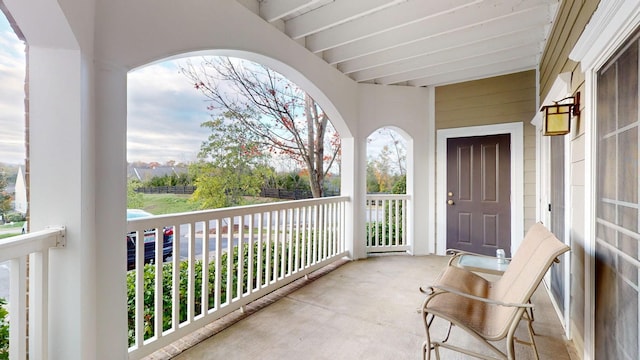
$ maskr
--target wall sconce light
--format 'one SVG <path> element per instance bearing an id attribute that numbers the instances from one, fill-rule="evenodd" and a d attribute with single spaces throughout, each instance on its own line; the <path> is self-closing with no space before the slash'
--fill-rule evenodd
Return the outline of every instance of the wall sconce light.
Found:
<path id="1" fill-rule="evenodd" d="M 558 101 L 554 101 L 554 105 L 543 106 L 540 111 L 543 112 L 543 135 L 547 136 L 564 135 L 570 132 L 571 120 L 573 116 L 579 116 L 580 112 L 579 108 L 580 104 L 580 92 L 577 92 L 575 96 L 562 99 Z"/>

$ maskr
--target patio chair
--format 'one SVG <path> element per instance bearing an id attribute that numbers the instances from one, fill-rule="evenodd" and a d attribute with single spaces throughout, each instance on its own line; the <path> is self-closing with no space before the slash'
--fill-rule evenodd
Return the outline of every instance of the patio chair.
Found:
<path id="1" fill-rule="evenodd" d="M 521 320 L 526 320 L 530 342 L 518 341 L 532 346 L 536 359 L 539 359 L 533 332 L 530 313 L 526 310 L 533 307 L 530 299 L 547 271 L 560 255 L 569 250 L 569 247 L 561 242 L 539 222 L 528 231 L 521 245 L 502 276 L 492 282 L 470 271 L 456 266 L 450 263 L 440 275 L 435 284 L 420 290 L 427 294 L 421 309 L 426 332 L 426 340 L 423 345 L 423 359 L 430 359 L 432 349 L 436 355 L 436 359 L 440 359 L 439 348 L 441 347 L 483 359 L 515 359 L 515 332 Z M 481 343 L 485 344 L 495 355 L 491 356 L 448 343 L 452 328 L 454 325 L 466 332 Z M 449 322 L 447 333 L 443 340 L 433 340 L 430 332 L 435 316 Z M 491 343 L 506 340 L 506 353 Z"/>

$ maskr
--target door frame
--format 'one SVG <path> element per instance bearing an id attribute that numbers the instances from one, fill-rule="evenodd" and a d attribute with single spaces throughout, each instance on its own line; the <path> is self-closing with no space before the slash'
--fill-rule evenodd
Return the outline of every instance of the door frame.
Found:
<path id="1" fill-rule="evenodd" d="M 536 168 L 538 176 L 536 183 L 537 211 L 536 220 L 547 224 L 551 224 L 551 215 L 548 209 L 548 205 L 551 201 L 551 182 L 550 178 L 551 170 L 551 144 L 550 137 L 543 135 L 542 113 L 538 111 L 530 123 L 536 127 Z M 546 273 L 543 282 L 549 293 L 551 302 L 558 316 L 565 331 L 567 338 L 572 339 L 571 324 L 571 256 L 569 252 L 560 256 L 560 265 L 564 268 L 563 313 L 551 293 L 551 271 Z M 563 243 L 571 246 L 572 210 L 571 183 L 573 179 L 571 171 L 571 159 L 572 135 L 563 135 L 564 147 L 563 160 L 564 182 L 563 186 L 565 203 Z M 541 105 L 549 104 L 558 99 L 572 95 L 571 84 L 572 76 L 571 72 L 559 73 Z"/>
<path id="2" fill-rule="evenodd" d="M 611 0 L 606 2 L 601 2 L 569 55 L 570 59 L 579 63 L 585 78 L 585 90 L 584 109 L 580 117 L 585 127 L 585 216 L 584 220 L 585 270 L 585 276 L 584 353 L 582 357 L 586 360 L 595 359 L 595 268 L 596 244 L 595 233 L 596 175 L 593 169 L 597 169 L 596 160 L 595 116 L 597 95 L 596 73 L 599 68 L 607 62 L 633 32 L 640 22 L 640 1 Z"/>
<path id="3" fill-rule="evenodd" d="M 437 231 L 435 248 L 437 255 L 445 255 L 446 249 L 446 223 L 447 219 L 446 200 L 447 146 L 447 139 L 452 138 L 503 134 L 509 134 L 511 151 L 510 158 L 511 167 L 510 171 L 511 177 L 511 248 L 512 254 L 516 251 L 522 241 L 524 234 L 524 161 L 523 152 L 524 142 L 522 122 L 508 123 L 457 128 L 443 129 L 438 130 L 436 143 L 437 149 L 437 182 L 435 198 L 437 202 L 436 207 L 436 227 Z M 513 201 L 519 198 L 523 201 Z"/>

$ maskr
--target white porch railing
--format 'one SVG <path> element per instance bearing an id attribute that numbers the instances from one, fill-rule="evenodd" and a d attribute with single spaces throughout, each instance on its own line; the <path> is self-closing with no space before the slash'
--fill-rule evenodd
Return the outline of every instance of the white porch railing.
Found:
<path id="1" fill-rule="evenodd" d="M 152 217 L 128 221 L 128 232 L 137 232 L 137 238 L 142 239 L 144 230 L 156 229 L 156 240 L 163 232 L 163 228 L 172 227 L 174 236 L 172 261 L 162 263 L 162 241 L 156 241 L 155 264 L 143 266 L 143 241 L 137 241 L 136 268 L 128 273 L 130 297 L 129 303 L 130 359 L 138 359 L 182 337 L 268 293 L 347 255 L 345 244 L 345 205 L 349 200 L 348 196 L 276 203 Z"/>
<path id="2" fill-rule="evenodd" d="M 10 273 L 9 288 L 9 360 L 38 359 L 47 360 L 48 336 L 48 276 L 49 248 L 64 247 L 65 243 L 65 227 L 56 227 L 0 240 L 0 263 L 8 261 Z M 27 280 L 29 282 L 27 295 Z"/>
<path id="3" fill-rule="evenodd" d="M 366 197 L 366 251 L 369 253 L 410 251 L 410 245 L 407 240 L 407 216 L 409 196 L 394 194 L 376 195 L 368 194 Z"/>

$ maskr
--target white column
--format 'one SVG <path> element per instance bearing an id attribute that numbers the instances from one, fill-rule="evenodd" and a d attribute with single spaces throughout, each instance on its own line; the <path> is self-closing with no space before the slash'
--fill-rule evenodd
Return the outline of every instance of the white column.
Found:
<path id="1" fill-rule="evenodd" d="M 95 251 L 95 207 L 93 199 L 94 169 L 93 144 L 89 136 L 93 131 L 89 102 L 90 96 L 88 74 L 90 70 L 83 61 L 81 51 L 31 46 L 29 52 L 30 186 L 31 230 L 40 230 L 50 225 L 66 225 L 66 248 L 52 250 L 50 254 L 49 331 L 49 353 L 51 359 L 95 359 L 96 324 L 95 320 L 96 306 Z"/>
<path id="2" fill-rule="evenodd" d="M 363 159 L 359 156 L 363 146 L 357 146 L 355 138 L 341 138 L 342 159 L 341 170 L 341 195 L 347 196 L 351 196 L 351 201 L 347 206 L 345 217 L 347 249 L 351 258 L 357 259 L 366 257 L 364 239 L 364 201 L 367 189 L 363 190 L 365 171 L 359 159 Z"/>
<path id="3" fill-rule="evenodd" d="M 432 86 L 423 90 L 425 105 L 419 113 L 425 117 L 417 120 L 422 123 L 417 132 L 412 134 L 411 149 L 407 149 L 407 163 L 411 162 L 413 166 L 413 174 L 407 174 L 407 192 L 411 194 L 411 199 L 413 206 L 410 216 L 413 226 L 409 228 L 413 230 L 412 237 L 413 251 L 414 255 L 423 255 L 435 252 L 436 223 L 435 214 L 435 186 L 436 182 L 435 159 L 435 91 Z"/>
<path id="4" fill-rule="evenodd" d="M 95 153 L 96 172 L 95 183 L 95 206 L 96 222 L 95 226 L 96 250 L 96 281 L 99 285 L 96 289 L 96 320 L 98 324 L 97 330 L 96 359 L 127 359 L 127 311 L 126 266 L 126 134 L 127 121 L 126 69 L 114 67 L 96 61 L 95 80 L 95 99 L 96 129 L 92 149 Z"/>

